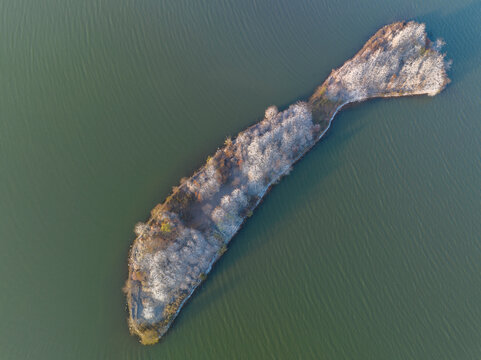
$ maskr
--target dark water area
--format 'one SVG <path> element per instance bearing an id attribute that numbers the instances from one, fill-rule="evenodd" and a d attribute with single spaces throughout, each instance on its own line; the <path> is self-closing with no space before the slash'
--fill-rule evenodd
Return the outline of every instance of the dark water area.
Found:
<path id="1" fill-rule="evenodd" d="M 481 359 L 481 60 L 481 1 L 422 1 L 271 1 L 53 0 L 0 0 L 0 285 L 0 359 L 437 359 Z M 375 100 L 341 111 L 328 134 L 273 190 L 231 243 L 228 250 L 159 345 L 144 348 L 127 331 L 125 299 L 121 290 L 127 275 L 127 257 L 135 223 L 146 219 L 152 207 L 163 200 L 181 177 L 190 175 L 224 140 L 260 119 L 267 105 L 285 106 L 310 94 L 332 70 L 352 56 L 379 27 L 404 18 L 426 22 L 429 36 L 445 38 L 447 56 L 453 60 L 450 85 L 439 96 Z"/>

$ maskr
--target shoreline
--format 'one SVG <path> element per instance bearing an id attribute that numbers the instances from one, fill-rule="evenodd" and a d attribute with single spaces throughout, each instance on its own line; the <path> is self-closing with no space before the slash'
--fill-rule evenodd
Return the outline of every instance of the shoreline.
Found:
<path id="1" fill-rule="evenodd" d="M 330 128 L 332 122 L 334 118 L 337 114 L 347 103 L 339 106 L 335 111 L 329 122 L 328 127 L 324 130 L 316 141 L 311 148 L 306 151 L 298 158 L 291 164 L 293 165 L 299 161 L 318 143 L 327 132 Z M 279 178 L 271 182 L 260 195 L 260 198 L 254 208 L 258 207 L 272 187 L 276 184 L 279 179 L 287 175 L 288 170 L 280 175 Z M 192 296 L 198 288 L 202 282 L 200 282 L 198 286 L 194 287 L 189 294 L 181 303 L 178 309 L 175 314 L 174 319 L 179 314 L 184 305 Z M 210 273 L 213 267 L 222 256 L 222 255 L 215 257 L 209 265 L 207 273 Z M 239 232 L 248 218 L 246 215 L 238 226 L 238 228 L 229 242 L 232 240 L 235 235 Z M 168 325 L 160 336 L 162 336 L 169 330 L 173 323 L 173 319 Z"/>
<path id="2" fill-rule="evenodd" d="M 138 226 L 138 235 L 129 252 L 129 275 L 125 288 L 129 310 L 129 326 L 131 333 L 138 335 L 143 344 L 154 344 L 166 333 L 181 310 L 226 250 L 229 243 L 274 185 L 325 136 L 338 112 L 348 105 L 353 105 L 370 99 L 420 95 L 434 96 L 445 88 L 449 81 L 443 56 L 439 52 L 440 46 L 427 39 L 424 24 L 400 22 L 385 26 L 378 31 L 351 60 L 332 72 L 307 102 L 300 102 L 280 112 L 274 107 L 268 108 L 264 119 L 241 132 L 234 140 L 230 140 L 189 178 L 182 182 L 163 203 L 155 206 L 148 221 Z M 420 64 L 416 72 L 407 66 L 410 62 Z M 391 59 L 396 56 L 402 61 L 395 64 Z"/>

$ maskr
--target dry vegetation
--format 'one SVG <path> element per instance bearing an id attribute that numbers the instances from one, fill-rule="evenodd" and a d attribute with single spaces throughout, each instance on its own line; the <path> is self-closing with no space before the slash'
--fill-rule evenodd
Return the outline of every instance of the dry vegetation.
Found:
<path id="1" fill-rule="evenodd" d="M 282 112 L 272 105 L 267 109 L 263 120 L 240 133 L 235 139 L 227 138 L 222 149 L 218 149 L 213 156 L 208 158 L 206 164 L 190 178 L 184 178 L 165 202 L 151 210 L 152 218 L 146 223 L 138 223 L 135 227 L 136 239 L 132 247 L 129 260 L 130 271 L 125 290 L 127 294 L 130 313 L 129 323 L 133 333 L 138 334 L 145 345 L 155 343 L 167 330 L 184 301 L 207 275 L 214 261 L 226 251 L 228 242 L 238 230 L 245 218 L 250 216 L 268 188 L 290 169 L 293 163 L 312 147 L 329 124 L 337 110 L 344 104 L 372 97 L 423 94 L 433 95 L 442 90 L 447 83 L 444 58 L 439 52 L 442 42 L 430 43 L 425 34 L 424 24 L 411 23 L 394 23 L 382 29 L 372 37 L 355 57 L 333 72 L 311 97 L 308 102 L 298 102 Z"/>

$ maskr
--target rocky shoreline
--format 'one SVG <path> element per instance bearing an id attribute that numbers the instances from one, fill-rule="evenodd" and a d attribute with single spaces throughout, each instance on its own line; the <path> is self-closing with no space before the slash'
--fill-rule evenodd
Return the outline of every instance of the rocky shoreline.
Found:
<path id="1" fill-rule="evenodd" d="M 426 94 L 432 96 L 443 90 L 449 81 L 445 71 L 449 65 L 440 51 L 443 41 L 430 42 L 425 31 L 425 25 L 414 22 L 397 22 L 381 28 L 351 60 L 332 72 L 325 81 L 306 102 L 299 102 L 280 112 L 276 107 L 268 107 L 263 120 L 243 131 L 234 139 L 227 139 L 223 148 L 217 150 L 195 174 L 182 182 L 165 201 L 153 208 L 149 221 L 135 225 L 136 238 L 129 253 L 129 274 L 125 287 L 129 312 L 129 328 L 132 333 L 138 335 L 143 344 L 154 344 L 164 335 L 185 303 L 225 251 L 228 243 L 257 206 L 271 186 L 290 170 L 291 166 L 316 144 L 328 130 L 333 119 L 339 110 L 347 104 L 378 97 L 394 97 Z"/>

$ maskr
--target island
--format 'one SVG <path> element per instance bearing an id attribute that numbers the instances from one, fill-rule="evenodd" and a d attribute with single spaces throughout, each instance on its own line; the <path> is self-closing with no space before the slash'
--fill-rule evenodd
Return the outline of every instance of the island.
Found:
<path id="1" fill-rule="evenodd" d="M 354 57 L 332 72 L 310 98 L 296 103 L 281 112 L 274 105 L 266 109 L 264 119 L 242 131 L 234 139 L 228 138 L 223 146 L 210 156 L 202 167 L 189 178 L 183 178 L 164 202 L 153 209 L 147 222 L 135 225 L 136 238 L 131 247 L 128 260 L 129 272 L 124 290 L 126 294 L 129 313 L 128 322 L 131 333 L 139 336 L 142 344 L 154 344 L 166 333 L 184 304 L 204 280 L 214 264 L 225 252 L 228 244 L 244 222 L 252 213 L 271 186 L 290 170 L 293 164 L 315 145 L 328 130 L 335 115 L 343 106 L 373 98 L 424 95 L 434 96 L 443 90 L 449 81 L 446 73 L 449 63 L 441 52 L 443 40 L 429 41 L 424 24 L 411 21 L 393 23 L 378 30 Z"/>

